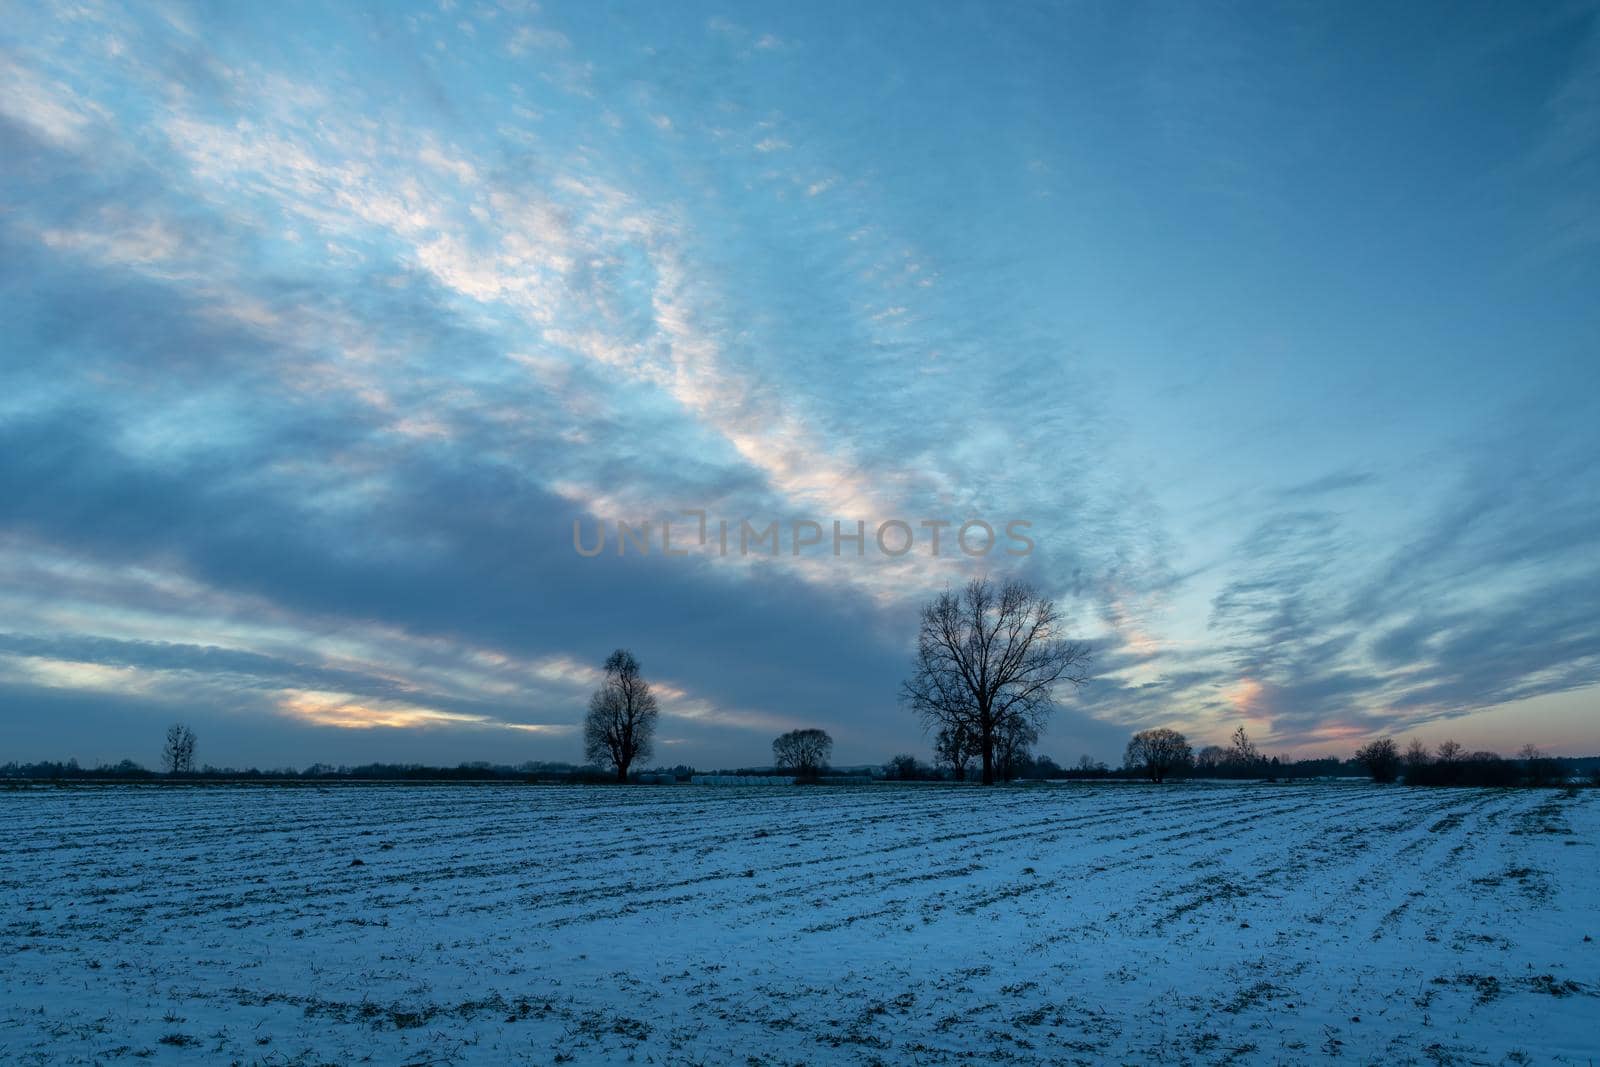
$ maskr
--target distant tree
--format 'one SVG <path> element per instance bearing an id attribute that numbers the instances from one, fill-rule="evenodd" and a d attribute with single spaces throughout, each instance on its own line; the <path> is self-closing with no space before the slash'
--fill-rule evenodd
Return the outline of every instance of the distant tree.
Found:
<path id="1" fill-rule="evenodd" d="M 1170 776 L 1189 768 L 1193 762 L 1192 751 L 1184 735 L 1174 730 L 1161 728 L 1137 732 L 1128 744 L 1125 755 L 1125 765 L 1131 770 L 1143 771 L 1153 782 L 1160 783 Z"/>
<path id="2" fill-rule="evenodd" d="M 1105 763 L 1087 754 L 1082 754 L 1075 769 L 1078 773 L 1086 775 L 1105 773 L 1108 769 Z"/>
<path id="3" fill-rule="evenodd" d="M 939 729 L 934 741 L 934 751 L 937 764 L 950 770 L 952 779 L 964 781 L 973 762 L 980 754 L 977 738 L 961 724 L 947 724 Z"/>
<path id="4" fill-rule="evenodd" d="M 995 767 L 1002 781 L 1008 782 L 1019 776 L 1031 761 L 1031 747 L 1037 742 L 1039 734 L 1037 728 L 1023 718 L 1009 716 L 996 733 L 994 755 Z"/>
<path id="5" fill-rule="evenodd" d="M 918 779 L 924 777 L 925 770 L 916 758 L 909 754 L 900 754 L 891 758 L 884 766 L 885 777 L 889 779 L 906 781 Z"/>
<path id="6" fill-rule="evenodd" d="M 186 725 L 180 723 L 171 725 L 167 732 L 162 754 L 162 763 L 168 774 L 187 774 L 193 772 L 196 743 L 196 736 Z"/>
<path id="7" fill-rule="evenodd" d="M 1566 776 L 1558 761 L 1548 757 L 1533 744 L 1524 745 L 1519 754 L 1523 779 L 1528 786 L 1543 787 L 1564 783 Z"/>
<path id="8" fill-rule="evenodd" d="M 1053 603 L 1024 582 L 1008 581 L 997 587 L 986 578 L 972 580 L 959 592 L 946 591 L 922 609 L 914 674 L 902 686 L 902 700 L 922 718 L 925 728 L 961 727 L 977 738 L 984 785 L 993 784 L 996 738 L 1014 719 L 1039 729 L 1054 707 L 1055 689 L 1062 684 L 1081 685 L 1088 680 L 1089 645 L 1063 637 L 1064 622 Z"/>
<path id="9" fill-rule="evenodd" d="M 1050 757 L 1045 755 L 1039 755 L 1032 758 L 1019 776 L 1034 780 L 1052 780 L 1059 779 L 1065 776 L 1065 770 Z"/>
<path id="10" fill-rule="evenodd" d="M 1466 776 L 1466 763 L 1469 758 L 1464 746 L 1453 740 L 1445 740 L 1438 747 L 1429 777 L 1432 784 L 1443 785 L 1451 785 L 1460 784 Z"/>
<path id="11" fill-rule="evenodd" d="M 1517 766 L 1493 751 L 1481 750 L 1470 754 L 1461 761 L 1461 784 L 1492 787 L 1503 787 L 1517 785 L 1521 776 Z"/>
<path id="12" fill-rule="evenodd" d="M 1219 745 L 1207 745 L 1199 750 L 1194 759 L 1194 764 L 1197 771 L 1207 774 L 1212 774 L 1218 771 L 1226 762 L 1228 751 Z"/>
<path id="13" fill-rule="evenodd" d="M 1232 736 L 1225 760 L 1236 772 L 1247 774 L 1253 772 L 1262 760 L 1259 750 L 1249 738 L 1243 725 L 1239 725 Z"/>
<path id="14" fill-rule="evenodd" d="M 800 781 L 815 781 L 826 766 L 831 753 L 832 739 L 824 730 L 811 728 L 792 730 L 778 737 L 772 744 L 774 763 L 778 769 L 790 771 Z"/>
<path id="15" fill-rule="evenodd" d="M 1381 783 L 1394 782 L 1398 775 L 1401 767 L 1401 758 L 1397 747 L 1392 738 L 1385 737 L 1370 742 L 1358 750 L 1354 759 L 1366 768 L 1373 781 Z"/>
<path id="16" fill-rule="evenodd" d="M 1433 762 L 1433 757 L 1426 745 L 1419 739 L 1413 738 L 1409 744 L 1403 758 L 1408 781 L 1422 768 L 1429 766 Z"/>
<path id="17" fill-rule="evenodd" d="M 592 694 L 585 722 L 585 755 L 589 762 L 613 768 L 618 782 L 626 782 L 630 766 L 637 760 L 648 759 L 653 750 L 653 740 L 658 711 L 658 703 L 648 683 L 642 676 L 639 663 L 629 651 L 620 648 L 610 655 L 604 665 L 605 677 L 600 687 Z"/>
<path id="18" fill-rule="evenodd" d="M 1467 752 L 1458 745 L 1452 745 L 1446 750 L 1449 760 L 1437 759 L 1428 763 L 1406 766 L 1406 782 L 1411 785 L 1489 787 L 1507 787 L 1522 784 L 1544 784 L 1546 775 L 1558 778 L 1563 774 L 1559 762 L 1536 754 L 1530 759 L 1526 747 L 1519 763 L 1507 760 L 1490 751 Z"/>

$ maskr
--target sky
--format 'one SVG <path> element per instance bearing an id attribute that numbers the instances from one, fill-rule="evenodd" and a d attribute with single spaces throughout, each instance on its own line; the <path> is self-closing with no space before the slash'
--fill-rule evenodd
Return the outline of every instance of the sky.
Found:
<path id="1" fill-rule="evenodd" d="M 1594 4 L 696 4 L 477 2 L 234 5 L 0 2 L 0 759 L 157 760 L 168 722 L 194 728 L 202 764 L 580 760 L 580 719 L 608 652 L 630 648 L 661 696 L 657 764 L 761 765 L 783 729 L 827 728 L 840 765 L 930 749 L 897 689 L 910 670 L 919 604 L 977 574 L 1033 582 L 1096 652 L 1093 680 L 1064 693 L 1039 752 L 1117 760 L 1132 730 L 1170 725 L 1207 744 L 1242 726 L 1270 753 L 1341 756 L 1381 733 L 1511 752 L 1600 753 L 1600 11 Z M 671 524 L 678 554 L 574 550 L 616 522 Z M 718 522 L 780 523 L 779 553 L 714 551 Z M 997 528 L 991 553 L 949 551 L 951 531 L 974 520 Z M 895 519 L 919 538 L 904 556 L 881 553 L 872 532 Z M 810 521 L 825 540 L 796 554 L 790 532 Z M 829 551 L 833 521 L 868 541 Z M 935 556 L 922 521 L 951 522 Z"/>

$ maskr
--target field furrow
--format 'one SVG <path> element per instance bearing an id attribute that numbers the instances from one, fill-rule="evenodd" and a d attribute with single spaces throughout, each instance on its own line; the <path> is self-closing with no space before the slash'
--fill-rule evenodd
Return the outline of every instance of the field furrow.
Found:
<path id="1" fill-rule="evenodd" d="M 1329 783 L 1084 784 L 985 790 L 944 786 L 579 788 L 456 785 L 18 790 L 0 795 L 0 937 L 7 958 L 0 1061 L 376 1062 L 953 1062 L 979 1055 L 1001 1062 L 1284 1062 L 1331 1056 L 1373 1062 L 1589 1062 L 1597 1050 L 1588 1020 L 1600 1007 L 1600 954 L 1591 938 L 1600 885 L 1594 849 L 1600 816 L 1594 793 L 1409 789 Z"/>

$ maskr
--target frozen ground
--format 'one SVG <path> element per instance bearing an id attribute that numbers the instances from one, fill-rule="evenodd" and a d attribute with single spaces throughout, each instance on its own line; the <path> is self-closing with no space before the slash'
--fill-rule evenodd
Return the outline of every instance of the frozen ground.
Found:
<path id="1" fill-rule="evenodd" d="M 0 1063 L 110 1061 L 137 1056 L 186 1063 L 710 1062 L 947 1062 L 976 1057 L 1013 1062 L 1590 1062 L 1600 1054 L 1599 793 L 1410 790 L 1327 783 L 1286 785 L 1083 785 L 982 790 L 949 787 L 576 789 L 504 786 L 46 790 L 0 793 Z"/>

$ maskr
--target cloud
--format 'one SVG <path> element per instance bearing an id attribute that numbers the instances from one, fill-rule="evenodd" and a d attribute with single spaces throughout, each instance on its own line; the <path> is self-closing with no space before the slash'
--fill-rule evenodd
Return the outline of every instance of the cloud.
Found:
<path id="1" fill-rule="evenodd" d="M 581 19 L 544 24 L 535 10 L 385 11 L 265 50 L 248 18 L 213 8 L 173 21 L 90 9 L 47 34 L 28 12 L 0 71 L 0 286 L 12 358 L 0 360 L 0 596 L 6 693 L 103 723 L 119 706 L 140 717 L 209 711 L 213 735 L 261 740 L 251 716 L 277 722 L 295 742 L 368 724 L 442 740 L 507 727 L 532 753 L 574 755 L 569 734 L 605 653 L 627 644 L 660 682 L 677 742 L 729 764 L 761 758 L 772 730 L 824 724 L 863 759 L 917 743 L 895 698 L 918 600 L 976 571 L 1012 569 L 1061 599 L 1100 653 L 1101 672 L 1049 736 L 1106 755 L 1129 726 L 1173 722 L 1223 734 L 1243 714 L 1284 743 L 1309 743 L 1594 683 L 1592 454 L 1580 380 L 1566 408 L 1511 411 L 1505 433 L 1446 450 L 1434 483 L 1418 490 L 1404 452 L 1384 467 L 1346 438 L 1330 463 L 1261 463 L 1259 480 L 1220 462 L 1194 486 L 1174 482 L 1169 456 L 1205 444 L 1150 434 L 1140 405 L 1187 396 L 1198 356 L 1120 321 L 1137 318 L 1039 233 L 1090 241 L 1102 204 L 1086 185 L 1055 215 L 1019 211 L 1000 174 L 1072 185 L 1087 171 L 1040 127 L 1019 138 L 973 116 L 1060 110 L 979 77 L 985 95 L 951 94 L 945 64 L 860 40 L 808 51 L 786 21 L 779 36 L 716 19 L 670 33 L 653 20 L 615 19 L 600 42 Z M 828 559 L 576 559 L 571 520 L 658 520 L 690 506 L 733 521 L 1029 520 L 1038 548 L 1029 559 L 848 565 Z M 809 90 L 820 75 L 873 70 L 874 106 Z M 1193 402 L 1218 426 L 1245 419 L 1245 401 L 1207 396 Z M 1200 169 L 1227 185 L 1249 174 L 1211 158 Z M 1120 241 L 1104 271 L 1133 272 L 1133 247 Z M 1251 105 L 1216 121 L 1267 122 L 1275 109 Z M 1582 81 L 1560 103 L 1581 128 Z M 1186 127 L 1157 129 L 1159 145 L 1190 143 Z M 330 47 L 348 78 L 323 78 Z M 1185 91 L 1157 78 L 1159 100 Z"/>
<path id="2" fill-rule="evenodd" d="M 30 133 L 57 148 L 76 151 L 87 147 L 92 126 L 104 116 L 104 110 L 94 103 L 84 100 L 65 84 L 47 79 L 21 66 L 0 52 L 0 116 L 18 124 Z"/>
<path id="3" fill-rule="evenodd" d="M 1229 658 L 1241 674 L 1266 680 L 1256 702 L 1286 737 L 1308 736 L 1320 721 L 1339 716 L 1360 720 L 1368 730 L 1404 730 L 1409 724 L 1467 714 L 1480 707 L 1593 686 L 1600 678 L 1600 625 L 1584 607 L 1600 584 L 1600 499 L 1582 474 L 1598 442 L 1592 429 L 1573 435 L 1568 420 L 1554 419 L 1561 430 L 1536 435 L 1523 424 L 1474 441 L 1461 479 L 1399 544 L 1376 556 L 1330 511 L 1287 511 L 1268 519 L 1237 549 L 1233 575 L 1213 600 L 1212 627 L 1230 639 Z M 1576 409 L 1593 406 L 1585 397 L 1569 402 Z"/>
<path id="4" fill-rule="evenodd" d="M 1276 495 L 1285 499 L 1313 497 L 1366 486 L 1378 480 L 1372 472 L 1343 471 L 1331 474 L 1297 485 L 1277 490 Z"/>
<path id="5" fill-rule="evenodd" d="M 520 26 L 512 33 L 505 46 L 508 53 L 513 56 L 520 57 L 539 50 L 565 50 L 571 48 L 571 41 L 563 34 L 554 30 L 529 26 Z"/>

